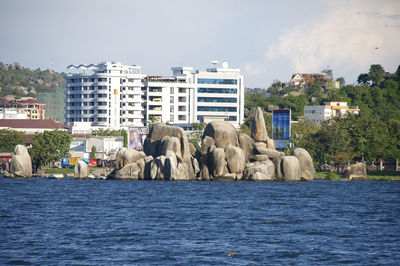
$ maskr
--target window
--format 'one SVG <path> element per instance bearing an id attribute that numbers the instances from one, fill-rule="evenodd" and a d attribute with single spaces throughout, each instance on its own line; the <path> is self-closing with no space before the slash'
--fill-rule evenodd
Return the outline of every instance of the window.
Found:
<path id="1" fill-rule="evenodd" d="M 174 115 L 172 113 L 170 116 L 170 122 L 174 122 Z"/>
<path id="2" fill-rule="evenodd" d="M 220 98 L 204 97 L 198 97 L 198 102 L 218 102 L 233 103 L 237 103 L 237 98 Z"/>
<path id="3" fill-rule="evenodd" d="M 186 120 L 186 115 L 179 115 L 178 118 L 179 121 L 183 121 Z"/>
<path id="4" fill-rule="evenodd" d="M 174 94 L 174 88 L 172 86 L 170 89 L 170 94 Z"/>
<path id="5" fill-rule="evenodd" d="M 235 94 L 237 93 L 237 89 L 233 88 L 198 88 L 197 92 L 198 91 L 200 93 L 214 93 L 231 94 Z"/>
<path id="6" fill-rule="evenodd" d="M 237 110 L 237 108 L 235 107 L 216 107 L 202 106 L 198 106 L 197 109 L 197 111 L 201 111 L 216 112 L 236 112 Z"/>
<path id="7" fill-rule="evenodd" d="M 199 78 L 198 81 L 199 84 L 235 84 L 235 85 L 237 84 L 237 80 L 235 79 L 215 79 Z"/>

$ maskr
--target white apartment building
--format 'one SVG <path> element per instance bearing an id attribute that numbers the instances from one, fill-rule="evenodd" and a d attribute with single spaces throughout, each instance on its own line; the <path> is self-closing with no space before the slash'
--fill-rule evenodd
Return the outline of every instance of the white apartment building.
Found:
<path id="1" fill-rule="evenodd" d="M 243 77 L 238 69 L 229 68 L 228 63 L 224 62 L 221 68 L 216 67 L 217 62 L 213 61 L 214 67 L 210 68 L 205 71 L 198 70 L 194 72 L 192 67 L 172 67 L 173 77 L 147 76 L 144 81 L 144 86 L 147 92 L 146 105 L 146 121 L 155 120 L 169 123 L 186 128 L 194 122 L 202 122 L 206 123 L 217 120 L 221 120 L 230 121 L 235 127 L 239 127 L 244 121 L 244 86 Z"/>
<path id="2" fill-rule="evenodd" d="M 216 120 L 223 120 L 230 121 L 235 127 L 239 127 L 244 121 L 244 81 L 239 69 L 229 68 L 228 63 L 224 62 L 221 67 L 217 67 L 217 62 L 213 61 L 214 66 L 204 71 L 193 71 L 193 67 L 172 67 L 172 77 L 142 75 L 140 66 L 125 66 L 118 62 L 107 62 L 96 65 L 69 65 L 66 77 L 66 97 L 65 116 L 67 125 L 75 124 L 83 129 L 85 123 L 91 127 L 121 128 L 134 127 L 140 127 L 146 125 L 151 121 L 159 121 L 186 128 L 190 128 L 193 122 L 202 122 L 206 123 Z"/>
<path id="3" fill-rule="evenodd" d="M 144 93 L 142 90 L 142 80 L 145 75 L 141 74 L 141 68 L 138 66 L 129 66 L 123 65 L 119 62 L 104 62 L 97 65 L 71 65 L 67 67 L 68 71 L 65 77 L 66 79 L 65 120 L 67 125 L 72 125 L 76 122 L 87 122 L 96 127 L 117 128 L 132 126 L 143 126 L 143 105 L 142 107 Z"/>
<path id="4" fill-rule="evenodd" d="M 325 105 L 319 106 L 305 106 L 304 109 L 304 120 L 312 121 L 318 124 L 319 126 L 324 121 L 329 120 L 336 116 L 344 116 L 347 112 L 351 112 L 355 114 L 358 114 L 360 110 L 358 107 L 349 107 L 346 102 L 325 102 Z"/>

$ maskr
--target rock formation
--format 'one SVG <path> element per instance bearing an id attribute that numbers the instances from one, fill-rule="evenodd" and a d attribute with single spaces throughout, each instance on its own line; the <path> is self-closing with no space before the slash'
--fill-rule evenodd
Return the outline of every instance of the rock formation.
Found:
<path id="1" fill-rule="evenodd" d="M 315 171 L 313 163 L 312 158 L 308 152 L 305 149 L 301 148 L 297 148 L 293 150 L 292 155 L 298 158 L 299 162 L 300 162 L 301 174 L 301 178 L 307 181 L 312 181 L 314 177 Z"/>
<path id="2" fill-rule="evenodd" d="M 251 140 L 245 136 L 241 136 L 233 126 L 231 123 L 224 121 L 213 121 L 208 124 L 205 129 L 202 137 L 200 163 L 201 162 L 200 179 L 207 180 L 229 180 L 233 181 L 242 179 L 245 164 L 248 159 L 245 155 L 250 155 L 250 148 Z"/>
<path id="3" fill-rule="evenodd" d="M 81 179 L 88 178 L 89 174 L 89 170 L 88 166 L 85 162 L 81 160 L 80 162 L 79 160 L 75 166 L 74 171 L 74 178 L 79 179 Z"/>
<path id="4" fill-rule="evenodd" d="M 256 108 L 254 119 L 251 128 L 251 136 L 254 140 L 256 142 L 267 142 L 268 137 L 267 132 L 265 126 L 265 121 L 263 116 L 263 112 L 261 108 L 259 107 Z"/>
<path id="5" fill-rule="evenodd" d="M 32 163 L 31 158 L 25 146 L 21 145 L 17 145 L 14 150 L 14 154 L 12 157 L 9 167 L 9 172 L 4 174 L 6 175 L 4 176 L 11 177 L 21 177 L 25 178 L 33 176 L 32 175 Z"/>
<path id="6" fill-rule="evenodd" d="M 145 179 L 159 179 L 182 180 L 192 180 L 196 179 L 196 174 L 194 166 L 198 166 L 198 163 L 196 159 L 191 153 L 190 146 L 185 132 L 180 127 L 170 126 L 163 123 L 158 123 L 152 127 L 149 134 L 144 143 L 144 150 L 146 154 L 154 158 L 150 165 L 150 174 L 149 176 L 145 174 Z"/>
<path id="7" fill-rule="evenodd" d="M 355 177 L 366 177 L 367 175 L 366 167 L 364 163 L 360 162 L 347 167 L 344 171 L 342 175 L 343 178 L 347 178 L 351 179 Z"/>

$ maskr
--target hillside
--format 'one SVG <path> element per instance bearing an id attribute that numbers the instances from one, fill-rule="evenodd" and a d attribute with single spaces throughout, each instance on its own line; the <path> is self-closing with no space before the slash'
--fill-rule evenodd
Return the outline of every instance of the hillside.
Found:
<path id="1" fill-rule="evenodd" d="M 35 97 L 37 92 L 53 92 L 56 88 L 64 85 L 65 81 L 62 74 L 53 71 L 48 69 L 43 71 L 39 68 L 35 70 L 31 70 L 27 68 L 22 67 L 19 63 L 9 64 L 5 64 L 0 61 L 0 98 L 9 95 L 13 95 L 17 97 L 21 97 L 28 96 Z"/>

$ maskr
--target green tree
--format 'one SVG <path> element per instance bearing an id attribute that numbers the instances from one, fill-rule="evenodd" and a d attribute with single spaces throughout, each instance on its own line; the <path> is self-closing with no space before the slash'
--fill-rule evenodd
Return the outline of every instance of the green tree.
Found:
<path id="1" fill-rule="evenodd" d="M 92 159 L 96 159 L 96 147 L 93 145 L 91 149 L 91 157 Z"/>
<path id="2" fill-rule="evenodd" d="M 372 82 L 378 86 L 384 79 L 385 72 L 382 66 L 378 64 L 374 64 L 376 65 L 371 65 L 368 75 Z"/>
<path id="3" fill-rule="evenodd" d="M 40 169 L 52 166 L 54 162 L 59 161 L 64 157 L 69 157 L 69 153 L 71 140 L 71 137 L 66 131 L 54 130 L 52 131 L 46 131 L 35 136 L 32 146 L 29 150 L 32 160 L 34 166 Z"/>
<path id="4" fill-rule="evenodd" d="M 357 79 L 358 84 L 360 85 L 364 84 L 368 84 L 370 80 L 370 78 L 368 74 L 367 73 L 363 73 L 359 75 Z"/>
<path id="5" fill-rule="evenodd" d="M 1 129 L 0 132 L 0 152 L 13 152 L 16 145 L 20 144 L 24 144 L 22 137 L 20 132 L 12 130 L 5 129 Z"/>
<path id="6" fill-rule="evenodd" d="M 127 132 L 123 129 L 121 130 L 121 134 L 123 137 L 123 147 L 128 147 L 128 136 Z"/>

